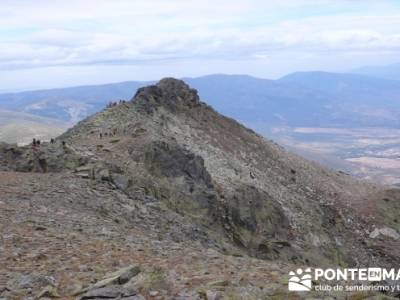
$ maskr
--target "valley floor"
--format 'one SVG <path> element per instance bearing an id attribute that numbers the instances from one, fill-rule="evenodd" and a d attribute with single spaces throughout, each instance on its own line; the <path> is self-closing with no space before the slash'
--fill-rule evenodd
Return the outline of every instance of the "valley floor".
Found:
<path id="1" fill-rule="evenodd" d="M 301 127 L 275 127 L 271 132 L 267 132 L 265 136 L 272 136 L 281 143 L 287 146 L 294 151 L 307 158 L 338 170 L 343 170 L 357 177 L 388 185 L 396 185 L 400 184 L 400 174 L 399 170 L 400 160 L 400 143 L 399 136 L 400 132 L 398 129 L 379 127 L 367 128 L 339 128 Z"/>

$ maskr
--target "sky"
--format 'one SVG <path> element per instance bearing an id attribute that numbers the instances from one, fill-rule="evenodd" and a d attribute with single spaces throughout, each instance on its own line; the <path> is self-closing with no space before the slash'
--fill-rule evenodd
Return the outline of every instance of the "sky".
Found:
<path id="1" fill-rule="evenodd" d="M 322 70 L 340 72 L 367 65 L 380 65 L 400 62 L 400 0 L 279 0 L 114 0 L 0 0 L 0 92 L 115 82 L 133 80 L 156 80 L 165 76 L 184 77 L 193 77 L 216 73 L 237 74 L 246 74 L 264 78 L 276 78 L 295 71 Z"/>

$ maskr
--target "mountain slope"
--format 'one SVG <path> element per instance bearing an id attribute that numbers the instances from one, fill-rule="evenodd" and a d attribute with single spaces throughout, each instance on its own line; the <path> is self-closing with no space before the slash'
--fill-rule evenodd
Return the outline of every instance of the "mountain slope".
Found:
<path id="1" fill-rule="evenodd" d="M 322 116 L 329 112 L 324 108 L 322 104 L 326 99 L 322 98 L 319 94 L 307 88 L 296 88 L 293 86 L 273 80 L 261 79 L 248 76 L 236 75 L 211 75 L 205 77 L 186 79 L 188 83 L 199 91 L 199 95 L 219 112 L 246 123 L 251 123 L 256 124 L 259 122 L 265 125 L 280 124 L 288 125 L 303 124 L 312 124 L 324 122 Z M 304 112 L 311 112 L 311 114 L 307 114 L 307 118 L 304 117 Z"/>
<path id="2" fill-rule="evenodd" d="M 328 108 L 327 120 L 323 122 L 322 127 L 328 124 L 339 127 L 363 127 L 368 126 L 399 127 L 400 105 L 400 98 L 399 94 L 400 82 L 396 81 L 376 78 L 359 75 L 322 72 L 300 72 L 288 75 L 280 79 L 279 82 L 286 83 L 298 88 L 306 88 L 321 93 L 321 97 L 325 99 L 325 103 L 319 103 Z"/>
<path id="3" fill-rule="evenodd" d="M 54 137 L 58 136 L 68 128 L 68 124 L 58 120 L 37 116 L 30 114 L 4 110 L 0 110 L 0 141 L 11 143 L 23 144 L 27 144 L 31 142 L 33 137 L 43 141 L 47 141 Z"/>
<path id="4" fill-rule="evenodd" d="M 360 75 L 322 72 L 298 72 L 285 76 L 278 80 L 279 82 L 291 84 L 295 86 L 307 88 L 324 93 L 325 95 L 336 99 L 340 98 L 344 102 L 348 102 L 350 101 L 355 104 L 377 104 L 378 98 L 385 98 L 385 104 L 391 106 L 389 105 L 397 104 L 399 97 L 396 93 L 400 87 L 400 82 L 393 80 L 389 80 L 365 76 Z"/>
<path id="5" fill-rule="evenodd" d="M 153 85 L 139 89 L 132 101 L 108 108 L 82 121 L 59 137 L 55 144 L 44 144 L 39 147 L 16 147 L 0 143 L 0 191 L 6 195 L 1 201 L 0 220 L 2 233 L 21 235 L 24 240 L 7 239 L 5 261 L 7 275 L 0 269 L 0 286 L 6 275 L 9 288 L 0 290 L 0 295 L 27 295 L 17 270 L 32 265 L 30 254 L 20 250 L 18 260 L 11 259 L 18 245 L 38 251 L 33 260 L 44 260 L 42 270 L 53 273 L 60 282 L 60 289 L 65 299 L 71 299 L 74 293 L 82 294 L 81 299 L 91 299 L 93 293 L 113 292 L 116 296 L 99 296 L 116 300 L 129 286 L 150 298 L 157 290 L 168 299 L 177 297 L 200 298 L 216 293 L 226 298 L 240 299 L 244 297 L 267 299 L 273 297 L 287 298 L 327 297 L 325 293 L 287 294 L 283 279 L 288 270 L 301 266 L 329 267 L 338 266 L 370 266 L 391 267 L 399 262 L 398 205 L 400 198 L 399 189 L 390 189 L 357 180 L 340 172 L 335 172 L 303 159 L 253 132 L 232 119 L 223 116 L 201 101 L 196 91 L 181 81 L 168 78 Z M 130 263 L 134 260 L 146 269 L 140 276 L 115 283 L 106 290 L 96 289 L 96 284 L 73 291 L 67 285 L 72 282 L 98 280 L 113 266 Z M 55 254 L 74 264 L 68 268 L 52 260 Z"/>
<path id="6" fill-rule="evenodd" d="M 350 71 L 350 73 L 358 74 L 382 78 L 396 80 L 400 80 L 400 63 L 396 63 L 398 64 L 393 64 L 381 66 L 369 66 L 363 67 L 356 69 Z"/>
<path id="7" fill-rule="evenodd" d="M 41 116 L 53 118 L 67 122 L 74 123 L 93 113 L 98 111 L 111 101 L 116 101 L 120 99 L 127 99 L 132 95 L 132 90 L 136 90 L 140 86 L 144 84 L 139 82 L 123 82 L 119 83 L 100 85 L 75 87 L 67 88 L 32 91 L 16 93 L 0 94 L 0 107 L 12 110 L 35 114 Z"/>
<path id="8" fill-rule="evenodd" d="M 321 263 L 334 260 L 337 264 L 354 262 L 354 259 L 370 263 L 369 251 L 361 243 L 367 236 L 365 224 L 373 214 L 383 227 L 386 222 L 371 205 L 379 203 L 377 186 L 357 181 L 348 176 L 330 171 L 290 153 L 240 125 L 236 122 L 220 115 L 208 106 L 200 102 L 196 92 L 180 81 L 165 78 L 156 85 L 139 90 L 132 102 L 106 110 L 87 119 L 61 137 L 76 147 L 88 149 L 124 173 L 121 186 L 128 193 L 135 193 L 140 186 L 171 208 L 183 214 L 192 216 L 204 226 L 212 224 L 212 232 L 221 231 L 236 244 L 257 256 L 268 258 L 278 258 L 304 262 Z M 359 240 L 360 244 L 356 254 L 351 249 Z M 108 133 L 108 137 L 99 141 L 100 132 Z M 351 215 L 351 224 L 340 216 Z M 354 237 L 354 230 L 358 225 L 360 232 Z M 117 139 L 109 133 L 122 134 Z M 338 247 L 338 240 L 346 246 Z M 298 247 L 307 251 L 297 251 Z"/>

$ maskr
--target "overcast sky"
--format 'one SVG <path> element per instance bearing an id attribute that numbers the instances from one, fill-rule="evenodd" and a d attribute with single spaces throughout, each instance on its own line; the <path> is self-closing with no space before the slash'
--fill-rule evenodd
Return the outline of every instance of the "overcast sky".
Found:
<path id="1" fill-rule="evenodd" d="M 400 62 L 400 1 L 368 0 L 162 0 L 0 0 L 0 91 L 57 87 L 134 80 L 151 80 L 166 76 L 185 77 L 216 73 L 247 74 L 265 78 L 276 78 L 293 71 L 314 70 L 343 71 L 364 65 L 387 64 Z"/>

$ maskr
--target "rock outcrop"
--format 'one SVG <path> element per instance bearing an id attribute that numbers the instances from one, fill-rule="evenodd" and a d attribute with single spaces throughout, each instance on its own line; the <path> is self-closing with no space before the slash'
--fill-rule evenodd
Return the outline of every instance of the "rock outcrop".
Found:
<path id="1" fill-rule="evenodd" d="M 174 113 L 181 112 L 200 105 L 200 100 L 197 92 L 195 89 L 191 89 L 187 84 L 180 80 L 177 80 L 173 78 L 166 78 L 161 80 L 158 84 L 139 89 L 131 101 L 133 101 L 140 111 L 142 110 L 148 113 L 152 113 L 156 109 L 161 106 Z"/>

